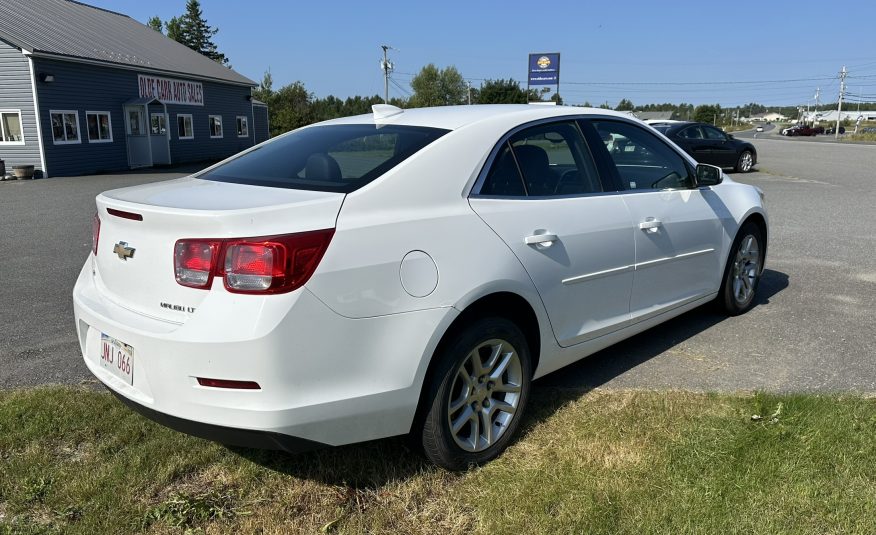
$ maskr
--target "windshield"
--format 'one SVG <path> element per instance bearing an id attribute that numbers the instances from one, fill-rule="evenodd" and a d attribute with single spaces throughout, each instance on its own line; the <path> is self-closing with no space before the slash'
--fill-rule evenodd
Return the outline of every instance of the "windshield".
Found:
<path id="1" fill-rule="evenodd" d="M 304 128 L 265 144 L 201 175 L 197 178 L 215 181 L 284 188 L 350 193 L 385 173 L 448 131 L 434 128 L 389 125 L 327 125 Z"/>
<path id="2" fill-rule="evenodd" d="M 666 133 L 671 126 L 672 125 L 656 125 L 652 127 L 659 132 L 663 134 L 667 134 Z"/>

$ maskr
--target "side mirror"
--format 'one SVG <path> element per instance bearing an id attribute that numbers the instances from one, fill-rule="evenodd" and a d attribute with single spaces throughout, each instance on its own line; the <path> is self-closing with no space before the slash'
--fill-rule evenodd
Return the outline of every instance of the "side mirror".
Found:
<path id="1" fill-rule="evenodd" d="M 697 186 L 712 186 L 720 184 L 723 178 L 722 169 L 719 167 L 701 163 L 696 165 L 696 174 Z"/>

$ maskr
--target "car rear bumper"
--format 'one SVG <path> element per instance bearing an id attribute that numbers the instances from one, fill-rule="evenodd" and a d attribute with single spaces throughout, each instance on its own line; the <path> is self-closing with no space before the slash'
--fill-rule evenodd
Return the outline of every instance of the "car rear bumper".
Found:
<path id="1" fill-rule="evenodd" d="M 322 448 L 328 445 L 321 443 L 297 437 L 271 432 L 227 427 L 189 420 L 172 416 L 149 408 L 134 401 L 107 387 L 110 392 L 131 409 L 152 420 L 167 427 L 193 436 L 210 440 L 231 446 L 284 451 L 291 453 L 299 453 Z"/>
<path id="2" fill-rule="evenodd" d="M 407 433 L 413 420 L 428 361 L 442 334 L 458 312 L 448 307 L 362 319 L 349 319 L 336 314 L 306 289 L 282 295 L 261 297 L 226 294 L 223 288 L 213 288 L 208 310 L 206 302 L 182 325 L 137 314 L 103 297 L 94 283 L 90 262 L 86 262 L 74 289 L 74 312 L 83 358 L 89 370 L 115 394 L 152 419 L 188 433 L 233 444 L 296 451 L 300 446 L 339 445 Z M 133 347 L 133 384 L 129 384 L 99 364 L 102 333 Z M 242 390 L 200 386 L 198 378 L 256 381 L 260 390 Z"/>

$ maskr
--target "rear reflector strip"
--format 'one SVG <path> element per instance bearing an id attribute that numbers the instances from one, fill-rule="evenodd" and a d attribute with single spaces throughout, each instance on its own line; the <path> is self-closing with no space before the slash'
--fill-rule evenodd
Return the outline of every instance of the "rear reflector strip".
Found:
<path id="1" fill-rule="evenodd" d="M 226 380 L 222 379 L 200 378 L 197 379 L 199 385 L 207 387 L 232 389 L 253 390 L 260 390 L 261 388 L 259 384 L 253 381 Z"/>
<path id="2" fill-rule="evenodd" d="M 119 210 L 111 208 L 107 208 L 108 214 L 118 217 L 138 221 L 142 221 L 144 217 L 140 214 Z"/>

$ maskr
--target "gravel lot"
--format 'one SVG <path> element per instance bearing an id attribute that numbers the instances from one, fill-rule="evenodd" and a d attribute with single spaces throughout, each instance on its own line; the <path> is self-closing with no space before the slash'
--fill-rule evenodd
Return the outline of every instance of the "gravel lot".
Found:
<path id="1" fill-rule="evenodd" d="M 759 153 L 758 172 L 732 177 L 764 188 L 771 219 L 769 251 L 757 307 L 745 315 L 729 319 L 704 306 L 544 378 L 540 385 L 574 388 L 661 388 L 718 391 L 761 390 L 876 393 L 876 234 L 863 223 L 876 219 L 876 146 L 753 139 Z M 81 359 L 73 325 L 71 294 L 73 285 L 90 247 L 90 223 L 96 194 L 106 189 L 183 176 L 193 169 L 162 173 L 138 173 L 0 183 L 0 252 L 0 276 L 0 388 L 56 383 L 76 384 L 92 380 Z"/>

